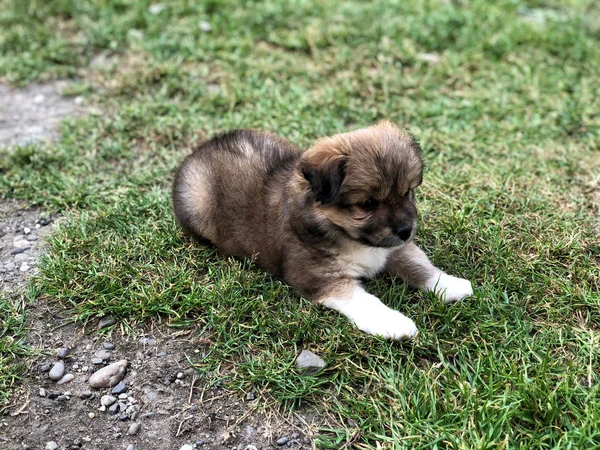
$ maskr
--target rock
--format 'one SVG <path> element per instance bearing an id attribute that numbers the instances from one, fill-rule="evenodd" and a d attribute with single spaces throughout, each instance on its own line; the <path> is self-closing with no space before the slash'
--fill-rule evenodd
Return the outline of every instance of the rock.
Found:
<path id="1" fill-rule="evenodd" d="M 154 338 L 142 337 L 139 342 L 144 345 L 152 345 L 156 344 L 157 341 Z"/>
<path id="2" fill-rule="evenodd" d="M 157 355 L 157 357 L 162 358 L 168 355 L 167 354 L 167 353 L 163 351 L 164 352 L 159 352 Z"/>
<path id="3" fill-rule="evenodd" d="M 198 27 L 199 25 L 199 29 L 204 32 L 208 32 L 212 31 L 212 27 L 210 23 L 206 21 L 200 21 Z"/>
<path id="4" fill-rule="evenodd" d="M 137 450 L 135 446 L 132 444 L 131 444 L 125 449 L 128 450 Z"/>
<path id="5" fill-rule="evenodd" d="M 92 419 L 95 417 L 95 413 L 91 412 L 89 414 L 88 412 L 88 416 L 91 420 Z"/>
<path id="6" fill-rule="evenodd" d="M 148 402 L 153 403 L 157 401 L 158 399 L 158 393 L 154 391 L 146 391 L 144 395 Z"/>
<path id="7" fill-rule="evenodd" d="M 122 393 L 118 395 L 118 398 L 122 400 L 126 399 L 130 396 L 126 393 Z"/>
<path id="8" fill-rule="evenodd" d="M 258 450 L 256 446 L 251 444 L 250 444 L 246 446 L 244 450 Z"/>
<path id="9" fill-rule="evenodd" d="M 246 397 L 245 397 L 247 401 L 251 401 L 255 400 L 255 396 L 254 392 L 251 391 L 247 393 Z"/>
<path id="10" fill-rule="evenodd" d="M 325 361 L 318 356 L 312 352 L 307 350 L 303 350 L 297 358 L 296 361 L 296 365 L 298 370 L 302 375 L 306 375 L 310 376 L 315 375 L 323 369 L 326 365 Z"/>
<path id="11" fill-rule="evenodd" d="M 104 343 L 103 344 L 103 348 L 106 350 L 114 350 L 115 348 L 115 344 L 106 342 Z"/>
<path id="12" fill-rule="evenodd" d="M 46 363 L 42 365 L 41 365 L 38 370 L 43 373 L 49 371 L 51 367 L 51 365 L 47 363 Z"/>
<path id="13" fill-rule="evenodd" d="M 69 396 L 65 395 L 60 395 L 57 397 L 57 401 L 60 402 L 66 402 L 70 399 Z"/>
<path id="14" fill-rule="evenodd" d="M 78 96 L 74 98 L 74 103 L 77 105 L 79 105 L 83 104 L 84 100 L 85 99 L 81 96 Z"/>
<path id="15" fill-rule="evenodd" d="M 92 388 L 102 388 L 115 386 L 122 380 L 125 375 L 128 364 L 128 360 L 121 360 L 111 364 L 97 371 L 91 375 L 88 382 Z M 118 394 L 125 391 L 117 392 Z"/>
<path id="16" fill-rule="evenodd" d="M 16 267 L 15 263 L 11 262 L 10 262 L 6 264 L 5 267 L 6 270 L 11 271 L 15 269 Z"/>
<path id="17" fill-rule="evenodd" d="M 30 256 L 24 253 L 20 253 L 20 254 L 15 255 L 14 260 L 15 263 L 22 263 L 29 260 Z"/>
<path id="18" fill-rule="evenodd" d="M 111 394 L 121 394 L 127 391 L 127 386 L 124 382 L 120 382 L 116 385 L 115 385 L 111 391 Z"/>
<path id="19" fill-rule="evenodd" d="M 165 5 L 160 3 L 156 4 L 154 4 L 149 7 L 148 10 L 151 14 L 158 14 L 164 10 L 165 9 Z"/>
<path id="20" fill-rule="evenodd" d="M 31 229 L 27 227 L 24 227 L 23 230 L 24 234 L 26 234 L 26 235 L 30 233 L 31 233 Z"/>
<path id="21" fill-rule="evenodd" d="M 52 221 L 52 219 L 48 217 L 44 217 L 46 218 L 42 218 L 39 220 L 39 224 L 42 226 L 46 226 L 49 225 Z"/>
<path id="22" fill-rule="evenodd" d="M 102 406 L 108 407 L 114 404 L 117 400 L 114 396 L 108 395 L 103 395 L 101 398 L 100 402 Z"/>
<path id="23" fill-rule="evenodd" d="M 128 434 L 131 435 L 136 435 L 139 431 L 141 427 L 141 426 L 139 423 L 135 422 L 131 424 L 128 430 Z"/>
<path id="24" fill-rule="evenodd" d="M 30 269 L 30 267 L 27 263 L 23 263 L 20 267 L 20 271 L 23 272 L 25 272 Z"/>
<path id="25" fill-rule="evenodd" d="M 286 445 L 289 441 L 289 438 L 285 437 L 279 438 L 276 442 L 277 445 L 280 446 Z"/>
<path id="26" fill-rule="evenodd" d="M 102 329 L 113 325 L 116 324 L 116 320 L 113 318 L 108 316 L 108 317 L 101 318 L 98 325 L 98 329 Z"/>
<path id="27" fill-rule="evenodd" d="M 185 376 L 186 375 L 182 372 L 180 372 L 176 374 L 176 378 L 179 379 L 183 379 Z"/>
<path id="28" fill-rule="evenodd" d="M 56 381 L 60 380 L 63 376 L 65 371 L 65 368 L 64 363 L 59 361 L 55 363 L 49 373 L 49 378 L 55 381 Z"/>
<path id="29" fill-rule="evenodd" d="M 117 403 L 115 403 L 108 408 L 108 414 L 112 415 L 116 415 L 119 411 L 119 404 Z"/>
<path id="30" fill-rule="evenodd" d="M 28 241 L 24 239 L 20 239 L 13 242 L 13 247 L 16 248 L 23 248 L 27 249 L 31 247 L 32 246 L 31 242 Z"/>
<path id="31" fill-rule="evenodd" d="M 101 358 L 92 358 L 91 361 L 92 364 L 95 365 L 100 365 L 104 363 L 104 360 Z"/>
<path id="32" fill-rule="evenodd" d="M 40 104 L 44 102 L 46 98 L 45 95 L 41 94 L 36 94 L 33 100 L 33 102 L 36 104 Z M 48 447 L 49 446 L 45 447 L 48 448 Z M 55 447 L 58 448 L 58 447 L 59 446 Z"/>
<path id="33" fill-rule="evenodd" d="M 61 359 L 62 359 L 66 358 L 69 354 L 71 349 L 64 347 L 57 349 L 57 357 Z"/>
<path id="34" fill-rule="evenodd" d="M 112 356 L 112 355 L 109 351 L 105 350 L 99 350 L 94 354 L 95 358 L 99 358 L 103 360 L 104 361 L 109 361 Z"/>
<path id="35" fill-rule="evenodd" d="M 42 388 L 40 388 L 39 391 L 39 396 L 44 397 L 48 396 L 47 395 L 47 393 L 46 389 Z"/>
<path id="36" fill-rule="evenodd" d="M 65 374 L 61 379 L 57 381 L 57 385 L 60 385 L 65 384 L 70 382 L 75 378 L 73 374 Z"/>
<path id="37" fill-rule="evenodd" d="M 121 421 L 125 421 L 129 419 L 130 418 L 128 414 L 124 413 L 121 413 L 118 417 L 119 420 Z"/>
<path id="38" fill-rule="evenodd" d="M 38 238 L 37 234 L 33 233 L 26 237 L 26 240 L 31 242 L 32 241 L 36 241 Z"/>
<path id="39" fill-rule="evenodd" d="M 28 247 L 16 247 L 18 248 L 14 248 L 10 253 L 12 255 L 17 255 L 22 253 L 28 250 Z"/>
<path id="40" fill-rule="evenodd" d="M 192 445 L 186 444 L 182 446 L 179 450 L 194 450 L 194 447 Z"/>
<path id="41" fill-rule="evenodd" d="M 84 391 L 78 396 L 83 399 L 88 399 L 93 397 L 94 396 L 93 392 L 89 391 Z"/>

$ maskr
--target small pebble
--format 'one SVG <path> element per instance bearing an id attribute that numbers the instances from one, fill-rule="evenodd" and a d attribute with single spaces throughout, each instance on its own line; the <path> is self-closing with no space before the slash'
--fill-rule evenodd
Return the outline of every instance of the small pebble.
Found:
<path id="1" fill-rule="evenodd" d="M 29 248 L 32 246 L 31 242 L 30 242 L 25 239 L 20 239 L 13 242 L 13 247 L 16 248 Z"/>
<path id="2" fill-rule="evenodd" d="M 24 227 L 23 230 L 24 234 L 26 234 L 26 235 L 30 233 L 31 233 L 31 229 L 27 227 Z"/>
<path id="3" fill-rule="evenodd" d="M 100 365 L 104 363 L 104 360 L 101 358 L 91 358 L 93 359 L 91 361 L 93 365 Z"/>
<path id="4" fill-rule="evenodd" d="M 28 247 L 16 247 L 18 248 L 14 248 L 10 253 L 12 255 L 17 255 L 22 253 L 28 250 Z"/>
<path id="5" fill-rule="evenodd" d="M 65 368 L 64 363 L 60 362 L 56 362 L 52 368 L 49 373 L 49 378 L 55 381 L 56 381 L 60 380 L 63 376 L 65 371 Z"/>
<path id="6" fill-rule="evenodd" d="M 177 378 L 178 379 L 182 379 L 186 376 L 185 375 L 183 372 L 179 372 L 179 374 L 178 372 L 176 376 Z"/>
<path id="7" fill-rule="evenodd" d="M 121 381 L 112 388 L 111 393 L 112 394 L 121 394 L 127 391 L 127 385 L 123 382 Z"/>
<path id="8" fill-rule="evenodd" d="M 70 353 L 70 349 L 66 347 L 62 347 L 57 350 L 57 357 L 61 359 L 62 359 L 66 358 L 69 354 Z"/>
<path id="9" fill-rule="evenodd" d="M 277 445 L 280 446 L 286 445 L 289 441 L 289 438 L 285 437 L 279 438 L 276 442 Z"/>
<path id="10" fill-rule="evenodd" d="M 69 400 L 69 397 L 65 395 L 60 395 L 57 397 L 57 401 L 61 402 L 65 402 Z"/>
<path id="11" fill-rule="evenodd" d="M 95 417 L 95 413 L 91 412 L 89 414 L 88 412 L 88 416 L 91 420 L 92 419 Z"/>
<path id="12" fill-rule="evenodd" d="M 140 413 L 136 411 L 131 414 L 131 420 L 134 421 L 138 418 L 139 414 Z"/>
<path id="13" fill-rule="evenodd" d="M 99 320 L 98 329 L 102 329 L 113 325 L 116 324 L 116 320 L 114 318 L 110 317 L 105 317 Z"/>
<path id="14" fill-rule="evenodd" d="M 199 23 L 199 27 L 201 31 L 206 32 L 210 32 L 212 29 L 212 27 L 210 23 L 206 21 L 200 21 Z"/>
<path id="15" fill-rule="evenodd" d="M 104 343 L 103 344 L 103 348 L 106 350 L 114 350 L 115 348 L 115 344 L 106 342 Z"/>
<path id="16" fill-rule="evenodd" d="M 168 354 L 165 352 L 160 352 L 156 355 L 161 358 L 166 356 Z"/>
<path id="17" fill-rule="evenodd" d="M 255 400 L 255 396 L 254 392 L 250 391 L 252 392 L 248 392 L 245 398 L 246 398 L 247 401 L 251 401 Z"/>
<path id="18" fill-rule="evenodd" d="M 44 364 L 39 367 L 39 371 L 42 372 L 48 372 L 50 370 L 51 366 L 51 365 L 47 363 L 45 364 Z"/>
<path id="19" fill-rule="evenodd" d="M 87 399 L 93 397 L 94 394 L 90 391 L 85 391 L 80 394 L 80 398 L 85 399 Z"/>
<path id="20" fill-rule="evenodd" d="M 48 396 L 47 395 L 47 393 L 46 389 L 42 388 L 40 388 L 39 391 L 39 396 L 44 397 Z"/>
<path id="21" fill-rule="evenodd" d="M 46 226 L 50 224 L 52 220 L 51 218 L 47 217 L 43 218 L 42 217 L 39 221 L 39 224 L 42 226 Z"/>
<path id="22" fill-rule="evenodd" d="M 6 270 L 11 271 L 15 269 L 16 267 L 15 263 L 11 262 L 10 262 L 5 265 Z"/>
<path id="23" fill-rule="evenodd" d="M 256 446 L 251 444 L 250 444 L 246 446 L 244 450 L 258 450 Z"/>
<path id="24" fill-rule="evenodd" d="M 42 94 L 38 94 L 34 96 L 33 102 L 36 104 L 40 104 L 44 102 L 46 97 Z M 56 446 L 55 448 L 58 448 L 58 445 L 55 444 L 57 443 L 54 443 Z M 48 448 L 48 445 L 45 447 Z"/>
<path id="25" fill-rule="evenodd" d="M 132 444 L 131 444 L 125 449 L 128 450 L 137 450 L 135 446 Z"/>
<path id="26" fill-rule="evenodd" d="M 194 449 L 192 445 L 186 444 L 182 446 L 179 450 L 192 450 Z"/>
<path id="27" fill-rule="evenodd" d="M 111 415 L 116 415 L 119 411 L 119 407 L 118 403 L 115 403 L 108 408 L 108 414 Z"/>
<path id="28" fill-rule="evenodd" d="M 119 415 L 118 418 L 121 421 L 125 421 L 129 419 L 129 415 L 124 413 L 123 413 Z"/>
<path id="29" fill-rule="evenodd" d="M 108 395 L 103 395 L 101 398 L 100 402 L 102 406 L 108 407 L 114 404 L 117 400 L 114 396 Z"/>
<path id="30" fill-rule="evenodd" d="M 157 340 L 153 338 L 144 337 L 140 338 L 140 343 L 144 345 L 152 345 L 156 344 Z"/>
<path id="31" fill-rule="evenodd" d="M 105 361 L 111 360 L 110 359 L 112 355 L 109 351 L 105 350 L 98 350 L 94 355 L 95 358 L 99 358 Z"/>
<path id="32" fill-rule="evenodd" d="M 57 381 L 57 385 L 60 385 L 65 384 L 70 382 L 74 379 L 74 375 L 72 374 L 65 374 L 61 379 Z"/>
<path id="33" fill-rule="evenodd" d="M 20 267 L 20 271 L 23 272 L 29 271 L 30 267 L 27 263 L 23 263 Z"/>
<path id="34" fill-rule="evenodd" d="M 119 399 L 124 400 L 122 399 L 126 399 L 130 396 L 126 393 L 121 393 L 123 394 L 119 394 L 118 397 Z"/>
<path id="35" fill-rule="evenodd" d="M 135 422 L 131 424 L 128 430 L 128 434 L 131 435 L 135 435 L 139 432 L 140 428 L 141 427 L 139 423 Z"/>

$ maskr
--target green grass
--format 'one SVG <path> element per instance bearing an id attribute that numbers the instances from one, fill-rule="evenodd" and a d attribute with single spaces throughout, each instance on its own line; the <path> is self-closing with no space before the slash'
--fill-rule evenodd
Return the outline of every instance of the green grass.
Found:
<path id="1" fill-rule="evenodd" d="M 598 205 L 593 203 L 600 175 L 600 45 L 600 8 L 595 1 L 345 2 L 296 1 L 292 2 L 168 1 L 159 15 L 148 12 L 149 2 L 134 0 L 77 2 L 0 0 L 0 78 L 15 84 L 66 76 L 78 78 L 65 94 L 85 96 L 105 112 L 63 124 L 61 140 L 51 145 L 15 148 L 0 159 L 0 193 L 64 212 L 68 221 L 50 243 L 50 251 L 33 286 L 38 297 L 60 300 L 82 322 L 110 313 L 134 329 L 142 321 L 159 320 L 173 327 L 192 327 L 208 340 L 204 357 L 194 362 L 206 380 L 237 390 L 256 389 L 286 409 L 313 403 L 336 419 L 320 436 L 320 446 L 336 448 L 353 438 L 363 448 L 600 448 L 600 256 Z M 379 279 L 368 284 L 368 289 L 414 319 L 422 332 L 413 343 L 389 343 L 360 333 L 339 316 L 296 297 L 289 288 L 246 263 L 225 258 L 182 237 L 170 213 L 169 186 L 173 170 L 196 140 L 222 130 L 249 126 L 272 130 L 307 148 L 316 137 L 372 124 L 385 117 L 409 128 L 422 142 L 427 169 L 419 197 L 421 224 L 418 241 L 441 268 L 474 281 L 476 296 L 450 307 L 395 280 Z M 300 377 L 291 368 L 300 348 L 312 348 L 328 361 L 328 369 L 318 377 Z M 88 66 L 98 53 L 114 59 L 114 64 Z M 439 55 L 439 63 L 423 61 L 423 52 Z M 199 21 L 209 21 L 212 32 L 200 31 Z"/>

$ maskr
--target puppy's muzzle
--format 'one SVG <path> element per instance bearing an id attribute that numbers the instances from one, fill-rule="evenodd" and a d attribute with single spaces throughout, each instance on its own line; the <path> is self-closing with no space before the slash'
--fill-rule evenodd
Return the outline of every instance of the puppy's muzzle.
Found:
<path id="1" fill-rule="evenodd" d="M 412 225 L 401 225 L 393 231 L 395 235 L 401 239 L 401 240 L 405 241 L 409 240 L 412 234 L 413 229 Z"/>

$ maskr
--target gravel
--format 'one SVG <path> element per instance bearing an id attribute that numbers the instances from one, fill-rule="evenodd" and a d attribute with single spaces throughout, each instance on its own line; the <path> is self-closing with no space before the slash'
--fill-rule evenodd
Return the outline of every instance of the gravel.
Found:
<path id="1" fill-rule="evenodd" d="M 136 435 L 139 431 L 141 427 L 141 426 L 139 423 L 135 422 L 131 424 L 128 430 L 128 434 L 131 435 Z"/>
<path id="2" fill-rule="evenodd" d="M 325 361 L 317 355 L 312 352 L 307 350 L 303 350 L 297 358 L 296 361 L 296 366 L 298 370 L 302 375 L 306 375 L 310 376 L 315 375 L 323 369 L 326 365 Z"/>

